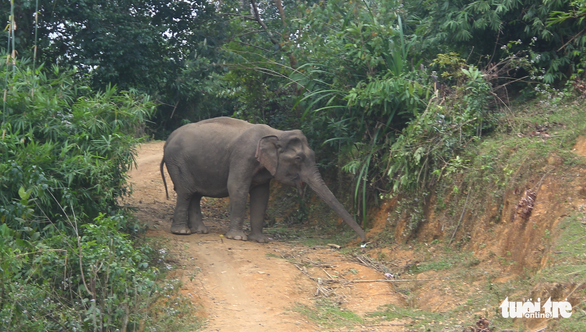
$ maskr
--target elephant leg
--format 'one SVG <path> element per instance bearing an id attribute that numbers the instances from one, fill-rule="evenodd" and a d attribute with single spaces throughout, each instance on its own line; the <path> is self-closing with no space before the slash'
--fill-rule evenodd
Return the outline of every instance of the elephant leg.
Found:
<path id="1" fill-rule="evenodd" d="M 171 232 L 175 234 L 187 235 L 192 234 L 188 224 L 188 212 L 189 206 L 191 199 L 191 195 L 183 194 L 178 193 L 177 197 L 177 201 L 174 213 L 173 221 L 171 227 Z"/>
<path id="2" fill-rule="evenodd" d="M 262 231 L 266 209 L 268 204 L 270 189 L 270 183 L 268 182 L 265 184 L 259 185 L 251 189 L 250 194 L 250 210 L 251 232 L 248 236 L 249 240 L 253 240 L 261 243 L 268 242 L 268 238 L 262 233 Z"/>
<path id="3" fill-rule="evenodd" d="M 193 195 L 190 202 L 189 209 L 189 228 L 192 233 L 197 233 L 208 234 L 208 227 L 204 225 L 203 221 L 203 217 L 201 211 L 200 201 L 202 196 L 198 195 Z"/>
<path id="4" fill-rule="evenodd" d="M 230 200 L 230 227 L 228 231 L 225 235 L 228 239 L 242 240 L 246 241 L 248 238 L 243 229 L 243 225 L 246 209 L 246 204 L 248 197 L 249 186 L 241 185 L 229 185 L 228 188 Z"/>

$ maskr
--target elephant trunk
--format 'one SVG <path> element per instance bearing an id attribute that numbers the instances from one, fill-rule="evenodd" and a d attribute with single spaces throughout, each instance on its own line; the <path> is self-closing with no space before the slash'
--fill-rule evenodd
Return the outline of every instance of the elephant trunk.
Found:
<path id="1" fill-rule="evenodd" d="M 359 235 L 362 241 L 366 241 L 366 236 L 363 230 L 354 219 L 337 199 L 329 189 L 323 180 L 316 166 L 315 165 L 310 168 L 310 170 L 306 176 L 302 176 L 302 181 L 308 184 L 317 195 L 324 201 Z"/>

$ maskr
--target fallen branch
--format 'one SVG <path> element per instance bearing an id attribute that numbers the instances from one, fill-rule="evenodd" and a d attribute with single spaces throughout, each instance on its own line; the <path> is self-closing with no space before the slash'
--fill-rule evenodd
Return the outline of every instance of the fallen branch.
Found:
<path id="1" fill-rule="evenodd" d="M 578 242 L 578 241 L 583 239 L 586 238 L 586 236 L 583 236 L 575 240 L 570 241 L 570 243 L 573 243 Z"/>
<path id="2" fill-rule="evenodd" d="M 536 193 L 538 192 L 542 183 L 544 179 L 549 173 L 553 171 L 553 168 L 551 169 L 545 173 L 537 184 L 533 186 L 532 190 L 536 188 Z"/>
<path id="3" fill-rule="evenodd" d="M 309 278 L 312 280 L 317 282 L 319 280 L 315 278 L 308 274 L 306 270 L 301 268 L 301 267 L 294 263 L 292 264 L 297 268 L 304 274 Z"/>
<path id="4" fill-rule="evenodd" d="M 317 281 L 317 287 L 316 291 L 315 296 L 317 296 L 321 293 L 320 292 L 326 297 L 330 297 L 329 296 L 331 293 L 326 287 L 322 286 L 323 282 L 322 279 L 318 278 Z"/>
<path id="5" fill-rule="evenodd" d="M 471 191 L 471 185 L 468 190 L 468 194 L 460 219 L 456 228 L 453 233 L 451 238 L 449 242 L 449 246 L 451 244 L 460 225 L 464 216 L 466 209 L 468 201 Z"/>
<path id="6" fill-rule="evenodd" d="M 322 282 L 343 283 L 343 284 L 358 283 L 365 283 L 384 282 L 388 283 L 407 282 L 428 281 L 441 280 L 445 280 L 450 278 L 430 278 L 428 279 L 412 279 L 390 280 L 383 280 L 385 279 L 377 280 L 322 280 Z"/>
<path id="7" fill-rule="evenodd" d="M 566 295 L 566 298 L 570 298 L 570 297 L 576 290 L 584 285 L 584 283 L 577 285 L 572 292 L 571 291 L 567 297 Z"/>

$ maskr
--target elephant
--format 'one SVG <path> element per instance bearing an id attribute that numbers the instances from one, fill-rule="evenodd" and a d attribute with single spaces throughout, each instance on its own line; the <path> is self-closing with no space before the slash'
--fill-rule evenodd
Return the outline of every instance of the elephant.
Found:
<path id="1" fill-rule="evenodd" d="M 208 228 L 203 224 L 200 202 L 202 197 L 230 197 L 230 225 L 225 237 L 236 240 L 251 240 L 263 243 L 269 240 L 262 232 L 265 214 L 269 198 L 269 184 L 273 178 L 286 185 L 295 186 L 300 192 L 304 182 L 308 184 L 360 237 L 362 241 L 366 241 L 365 233 L 325 184 L 317 168 L 314 152 L 309 146 L 306 138 L 300 130 L 282 131 L 263 124 L 252 124 L 242 120 L 226 117 L 218 117 L 182 126 L 171 133 L 164 146 L 164 155 L 160 165 L 160 169 L 168 200 L 168 190 L 162 167 L 166 166 L 177 194 L 177 200 L 170 232 L 177 234 L 208 233 Z M 251 231 L 247 236 L 243 229 L 247 199 L 250 194 L 250 217 Z"/>

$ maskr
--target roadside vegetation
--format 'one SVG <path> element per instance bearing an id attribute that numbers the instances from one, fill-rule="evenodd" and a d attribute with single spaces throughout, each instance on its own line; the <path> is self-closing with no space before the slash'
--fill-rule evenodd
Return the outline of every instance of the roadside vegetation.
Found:
<path id="1" fill-rule="evenodd" d="M 147 96 L 110 87 L 101 92 L 96 92 L 75 77 L 75 71 L 60 71 L 56 66 L 49 69 L 39 68 L 35 73 L 24 65 L 13 70 L 4 66 L 2 76 L 9 76 L 4 107 L 2 137 L 0 141 L 0 331 L 104 331 L 148 328 L 153 331 L 166 331 L 170 326 L 159 321 L 170 320 L 166 316 L 182 315 L 185 309 L 173 308 L 166 315 L 153 311 L 152 304 L 164 298 L 175 297 L 174 284 L 164 280 L 166 259 L 155 244 L 150 244 L 136 237 L 144 229 L 118 202 L 121 197 L 130 193 L 126 172 L 132 167 L 136 144 L 141 141 L 134 134 L 145 126 L 145 120 L 153 113 L 154 105 Z"/>
<path id="2" fill-rule="evenodd" d="M 430 205 L 446 222 L 442 235 L 428 240 L 446 251 L 473 246 L 475 224 L 462 216 L 471 211 L 487 215 L 486 225 L 495 226 L 508 217 L 503 197 L 535 190 L 546 175 L 571 183 L 566 175 L 584 168 L 584 160 L 570 151 L 585 129 L 586 4 L 585 0 L 521 1 L 344 1 L 211 1 L 145 0 L 63 2 L 16 0 L 0 2 L 0 11 L 7 23 L 1 45 L 0 84 L 2 91 L 0 154 L 0 330 L 48 331 L 182 330 L 197 322 L 169 319 L 189 315 L 174 286 L 164 279 L 165 261 L 160 246 L 141 237 L 144 228 L 119 201 L 131 192 L 126 175 L 134 162 L 135 146 L 147 137 L 163 139 L 180 125 L 216 116 L 232 116 L 282 129 L 301 128 L 317 153 L 322 172 L 366 229 L 375 226 L 371 212 L 383 201 L 396 199 L 396 209 L 388 215 L 388 223 L 370 244 L 382 248 L 392 243 L 421 240 Z M 559 223 L 538 233 L 545 249 L 539 255 L 557 254 L 551 267 L 527 272 L 527 277 L 511 288 L 521 293 L 537 282 L 579 283 L 584 276 L 584 210 L 577 209 Z M 280 225 L 306 223 L 309 215 L 319 210 L 308 195 L 287 194 L 296 211 L 285 219 L 268 212 L 273 236 L 296 237 Z M 434 260 L 409 268 L 408 273 L 460 270 L 467 261 Z M 333 303 L 323 302 L 322 310 L 310 313 L 316 319 L 333 315 L 355 323 L 354 315 L 339 312 Z M 579 303 L 575 319 L 556 322 L 558 331 L 574 331 L 583 323 L 584 302 Z M 514 258 L 492 252 L 500 267 L 516 263 Z M 394 307 L 375 316 L 409 316 Z M 431 314 L 420 321 L 442 320 Z M 336 238 L 343 242 L 351 235 L 343 233 Z M 333 221 L 325 226 L 337 229 Z"/>

